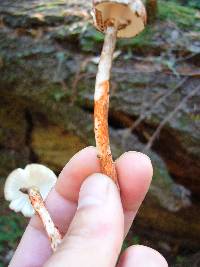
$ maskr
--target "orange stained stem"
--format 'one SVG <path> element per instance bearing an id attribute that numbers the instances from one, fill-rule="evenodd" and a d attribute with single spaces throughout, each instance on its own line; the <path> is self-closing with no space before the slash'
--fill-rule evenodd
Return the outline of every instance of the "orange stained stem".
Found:
<path id="1" fill-rule="evenodd" d="M 62 239 L 61 235 L 56 227 L 53 222 L 51 217 L 50 217 L 49 213 L 46 208 L 44 202 L 40 193 L 37 188 L 28 188 L 27 191 L 29 198 L 31 202 L 32 206 L 41 219 L 48 236 L 51 243 L 52 250 L 55 251 L 60 243 L 61 243 Z"/>
<path id="2" fill-rule="evenodd" d="M 98 152 L 98 156 L 100 160 L 101 172 L 113 179 L 117 184 L 117 175 L 115 165 L 112 156 L 110 146 L 109 136 L 108 121 L 109 99 L 109 87 L 110 72 L 112 64 L 112 59 L 116 41 L 116 36 L 117 30 L 113 27 L 108 27 L 106 34 L 101 56 L 98 68 L 98 71 L 96 81 L 95 92 L 94 115 L 94 127 L 96 143 L 97 148 Z"/>

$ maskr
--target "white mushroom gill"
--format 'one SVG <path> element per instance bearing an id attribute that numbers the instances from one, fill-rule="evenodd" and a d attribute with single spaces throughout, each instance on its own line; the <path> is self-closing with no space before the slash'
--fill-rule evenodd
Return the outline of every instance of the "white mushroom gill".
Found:
<path id="1" fill-rule="evenodd" d="M 21 212 L 26 217 L 30 217 L 35 213 L 30 203 L 29 197 L 25 194 L 20 191 L 21 188 L 37 187 L 41 194 L 43 199 L 45 199 L 52 188 L 55 185 L 57 178 L 53 171 L 43 165 L 37 164 L 29 164 L 23 169 L 19 168 L 10 173 L 6 180 L 4 190 L 5 199 L 11 202 L 10 203 L 9 207 L 16 212 Z"/>

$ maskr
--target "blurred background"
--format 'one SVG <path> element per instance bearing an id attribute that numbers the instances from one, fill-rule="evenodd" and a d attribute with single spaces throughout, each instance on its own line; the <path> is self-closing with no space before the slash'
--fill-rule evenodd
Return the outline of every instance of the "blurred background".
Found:
<path id="1" fill-rule="evenodd" d="M 153 183 L 136 219 L 134 226 L 127 238 L 124 247 L 134 244 L 144 244 L 159 250 L 167 259 L 170 266 L 185 266 L 189 267 L 200 266 L 200 132 L 200 0 L 158 0 L 147 0 L 146 4 L 149 14 L 148 25 L 143 33 L 133 39 L 125 40 L 118 40 L 112 72 L 112 84 L 109 120 L 112 149 L 115 158 L 127 150 L 136 150 L 145 152 L 151 157 L 154 168 Z M 94 145 L 93 122 L 93 97 L 98 58 L 102 47 L 103 35 L 95 30 L 91 23 L 91 1 L 79 0 L 28 0 L 0 0 L 0 205 L 0 266 L 7 266 L 27 223 L 23 216 L 10 211 L 3 195 L 3 191 L 5 179 L 12 170 L 32 162 L 45 164 L 58 174 L 73 154 L 88 145 Z"/>

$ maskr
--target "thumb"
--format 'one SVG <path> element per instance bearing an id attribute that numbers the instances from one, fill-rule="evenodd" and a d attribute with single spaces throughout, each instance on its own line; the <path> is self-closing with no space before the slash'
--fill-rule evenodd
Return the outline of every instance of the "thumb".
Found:
<path id="1" fill-rule="evenodd" d="M 61 266 L 76 267 L 114 267 L 120 252 L 124 233 L 124 219 L 122 206 L 120 196 L 117 188 L 111 179 L 104 175 L 100 174 L 94 174 L 85 180 L 80 191 L 77 211 L 66 235 L 64 238 L 62 243 L 56 252 L 45 265 L 45 267 L 57 267 Z"/>

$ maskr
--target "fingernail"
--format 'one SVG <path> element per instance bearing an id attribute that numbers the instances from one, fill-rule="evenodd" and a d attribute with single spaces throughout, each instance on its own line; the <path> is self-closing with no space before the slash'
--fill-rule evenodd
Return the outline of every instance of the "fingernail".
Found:
<path id="1" fill-rule="evenodd" d="M 109 178 L 104 175 L 100 174 L 95 174 L 86 179 L 81 188 L 79 196 L 78 209 L 87 207 L 92 206 L 97 206 L 101 205 L 105 203 L 108 190 L 109 182 Z"/>

